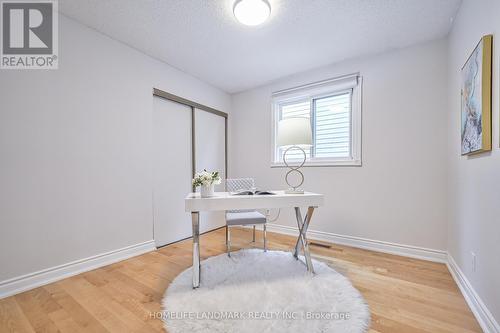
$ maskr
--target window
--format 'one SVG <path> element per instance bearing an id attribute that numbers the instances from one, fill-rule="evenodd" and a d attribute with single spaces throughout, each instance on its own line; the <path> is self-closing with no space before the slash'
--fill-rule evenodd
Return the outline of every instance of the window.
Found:
<path id="1" fill-rule="evenodd" d="M 273 143 L 272 166 L 279 167 L 284 165 L 283 160 L 284 149 L 275 145 L 277 132 L 277 125 L 280 120 L 295 117 L 304 117 L 310 119 L 313 137 L 313 145 L 305 149 L 307 160 L 305 166 L 361 165 L 361 77 L 354 75 L 336 79 L 324 81 L 300 87 L 278 92 L 273 94 Z M 299 159 L 303 158 L 302 152 L 295 150 L 290 150 L 287 156 L 287 160 Z"/>

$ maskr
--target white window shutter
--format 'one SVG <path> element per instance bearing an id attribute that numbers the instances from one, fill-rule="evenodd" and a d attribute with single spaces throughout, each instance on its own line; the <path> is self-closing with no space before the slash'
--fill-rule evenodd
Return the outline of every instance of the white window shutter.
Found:
<path id="1" fill-rule="evenodd" d="M 313 129 L 314 149 L 314 158 L 329 158 L 350 157 L 350 147 L 351 127 L 350 123 L 351 107 L 351 92 L 317 99 L 313 101 L 314 123 Z"/>

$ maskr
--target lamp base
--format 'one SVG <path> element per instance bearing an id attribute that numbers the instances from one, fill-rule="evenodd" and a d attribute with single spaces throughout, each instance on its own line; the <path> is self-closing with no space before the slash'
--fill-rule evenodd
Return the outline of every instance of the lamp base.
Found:
<path id="1" fill-rule="evenodd" d="M 295 188 L 297 189 L 291 188 L 288 189 L 283 192 L 286 194 L 304 194 L 304 190 L 303 189 Z"/>

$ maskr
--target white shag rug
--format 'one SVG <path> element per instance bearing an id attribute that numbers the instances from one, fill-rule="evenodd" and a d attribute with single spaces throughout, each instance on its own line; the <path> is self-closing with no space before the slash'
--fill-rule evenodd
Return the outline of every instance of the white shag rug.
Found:
<path id="1" fill-rule="evenodd" d="M 168 333 L 213 332 L 253 332 L 288 332 L 313 333 L 320 332 L 361 333 L 367 331 L 370 323 L 370 311 L 359 291 L 354 288 L 348 279 L 323 263 L 313 259 L 316 274 L 312 275 L 307 272 L 303 263 L 296 260 L 290 252 L 272 251 L 264 252 L 258 249 L 234 251 L 229 259 L 226 253 L 210 258 L 201 262 L 201 283 L 198 289 L 192 289 L 192 272 L 191 267 L 178 275 L 170 285 L 163 299 L 163 319 Z"/>

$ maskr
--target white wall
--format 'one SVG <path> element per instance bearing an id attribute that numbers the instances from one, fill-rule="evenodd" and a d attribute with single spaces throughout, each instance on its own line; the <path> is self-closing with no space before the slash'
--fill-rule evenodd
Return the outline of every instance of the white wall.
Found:
<path id="1" fill-rule="evenodd" d="M 333 233 L 360 237 L 442 250 L 446 249 L 446 123 L 447 89 L 446 40 L 431 43 L 372 57 L 354 60 L 318 69 L 280 80 L 266 86 L 234 95 L 231 122 L 232 129 L 229 173 L 233 177 L 255 176 L 257 185 L 263 188 L 285 188 L 284 177 L 285 169 L 270 169 L 270 146 L 271 92 L 359 71 L 364 78 L 363 95 L 362 134 L 363 167 L 312 167 L 304 169 L 305 189 L 326 194 L 325 206 L 316 212 L 310 229 Z M 284 212 L 278 223 L 293 226 L 294 220 L 290 212 Z"/>
<path id="2" fill-rule="evenodd" d="M 60 61 L 58 71 L 0 71 L 0 281 L 146 241 L 152 240 L 152 178 L 151 173 L 152 87 L 159 88 L 229 113 L 231 99 L 226 93 L 98 33 L 65 17 L 60 17 Z"/>
<path id="3" fill-rule="evenodd" d="M 500 178 L 499 123 L 499 97 L 500 31 L 500 2 L 496 0 L 464 0 L 449 38 L 449 112 L 448 117 L 449 125 L 448 142 L 449 196 L 448 207 L 449 211 L 448 244 L 449 251 L 478 294 L 495 317 L 500 323 L 500 261 L 499 257 L 500 231 Z M 461 107 L 460 92 L 461 87 L 460 70 L 481 37 L 486 34 L 494 34 L 493 115 L 493 152 L 471 157 L 461 157 L 460 148 L 460 111 Z M 473 273 L 471 251 L 477 255 L 477 270 Z"/>

